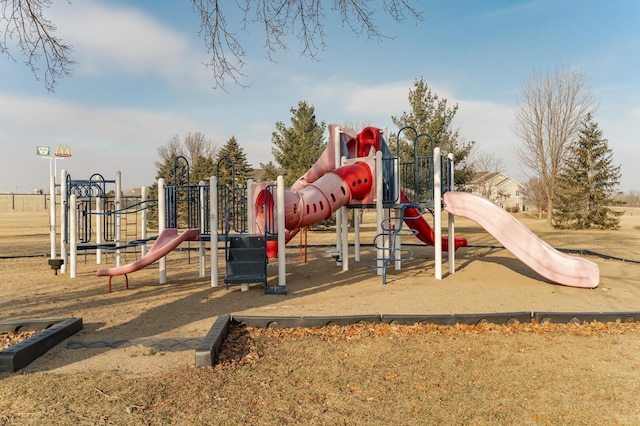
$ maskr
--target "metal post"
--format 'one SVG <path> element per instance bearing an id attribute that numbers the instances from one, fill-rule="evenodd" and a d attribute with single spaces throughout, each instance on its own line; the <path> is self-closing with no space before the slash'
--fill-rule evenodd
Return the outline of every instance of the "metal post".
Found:
<path id="1" fill-rule="evenodd" d="M 435 265 L 435 277 L 438 281 L 442 279 L 442 240 L 441 217 L 441 212 L 442 208 L 441 201 L 442 196 L 441 191 L 441 161 L 440 148 L 436 146 L 433 151 L 434 171 L 434 227 Z"/>
<path id="2" fill-rule="evenodd" d="M 455 222 L 454 224 L 455 216 L 452 214 L 448 214 L 448 255 L 449 273 L 451 274 L 455 273 Z M 448 181 L 447 186 L 449 191 L 454 190 L 454 158 L 452 153 L 449 153 L 447 157 L 449 161 L 449 166 Z"/>
<path id="3" fill-rule="evenodd" d="M 102 215 L 102 211 L 103 207 L 102 204 L 105 194 L 100 194 L 96 199 L 96 212 L 95 216 L 96 232 L 96 243 L 98 247 L 96 249 L 96 264 L 102 264 L 102 250 L 99 246 L 103 243 L 102 238 L 103 233 L 102 228 L 103 218 L 107 217 L 105 211 L 105 216 Z M 106 211 L 106 205 L 105 208 Z"/>
<path id="4" fill-rule="evenodd" d="M 358 209 L 354 209 L 354 260 L 359 263 L 360 260 L 360 214 L 363 210 L 360 208 Z"/>
<path id="5" fill-rule="evenodd" d="M 218 278 L 219 271 L 218 268 L 218 211 L 217 188 L 217 179 L 215 176 L 211 176 L 209 186 L 210 195 L 209 208 L 209 221 L 210 235 L 211 257 L 211 287 L 219 287 Z"/>
<path id="6" fill-rule="evenodd" d="M 343 216 L 340 211 L 335 212 L 336 224 L 336 251 L 342 258 L 343 246 L 342 231 L 343 229 L 342 224 Z M 341 163 L 341 157 L 340 140 L 341 134 L 340 127 L 336 126 L 334 129 L 334 134 L 332 140 L 334 144 L 334 168 L 340 167 Z M 341 263 L 336 259 L 337 267 Z"/>
<path id="7" fill-rule="evenodd" d="M 383 169 L 382 164 L 382 151 L 377 151 L 376 154 L 376 227 L 376 235 L 382 234 L 383 206 L 383 178 L 382 173 Z M 376 249 L 377 269 L 377 275 L 382 275 L 383 271 L 382 269 L 384 265 L 383 257 L 384 253 L 382 247 L 381 249 L 378 242 L 378 248 Z"/>
<path id="8" fill-rule="evenodd" d="M 147 213 L 148 209 L 147 202 L 147 189 L 144 185 L 141 189 L 141 204 L 142 208 L 141 219 L 142 224 L 141 233 L 141 237 L 144 242 L 141 246 L 141 255 L 143 258 L 146 254 L 147 248 L 147 244 L 146 242 L 148 233 L 147 232 Z"/>
<path id="9" fill-rule="evenodd" d="M 115 243 L 116 247 L 120 246 L 122 240 L 121 237 L 121 208 L 122 204 L 121 179 L 121 172 L 116 170 L 115 177 Z M 121 250 L 118 248 L 116 250 L 116 267 L 121 265 Z"/>
<path id="10" fill-rule="evenodd" d="M 57 254 L 56 253 L 56 204 L 55 181 L 55 176 L 50 176 L 50 203 L 49 207 L 50 213 L 50 258 L 55 259 Z"/>
<path id="11" fill-rule="evenodd" d="M 67 232 L 68 221 L 67 210 L 68 201 L 67 196 L 67 173 L 65 169 L 61 170 L 60 199 L 60 215 L 61 227 L 60 250 L 62 262 L 61 269 L 62 274 L 67 271 L 68 256 L 67 255 L 67 245 L 66 247 L 68 233 Z"/>
<path id="12" fill-rule="evenodd" d="M 76 194 L 71 194 L 70 199 L 70 217 L 69 221 L 70 233 L 69 239 L 70 255 L 70 278 L 76 278 L 77 274 L 77 219 L 76 198 Z"/>
<path id="13" fill-rule="evenodd" d="M 165 179 L 161 177 L 158 181 L 158 236 L 160 236 L 165 229 L 166 223 L 166 210 L 165 187 Z M 159 258 L 159 284 L 165 284 L 167 280 L 166 269 L 166 257 Z"/>
<path id="14" fill-rule="evenodd" d="M 285 199 L 284 180 L 283 176 L 278 176 L 277 181 L 277 220 L 278 242 L 278 284 L 283 290 L 286 285 L 286 280 L 285 231 L 285 219 L 284 215 L 285 211 Z"/>
<path id="15" fill-rule="evenodd" d="M 254 211 L 255 205 L 254 206 L 253 187 L 253 183 L 254 183 L 253 179 L 248 179 L 246 184 L 247 188 L 247 194 L 246 198 L 247 202 L 247 225 L 248 223 L 247 230 L 248 234 L 253 235 L 255 230 L 255 215 Z"/>
<path id="16" fill-rule="evenodd" d="M 349 271 L 348 246 L 348 210 L 346 206 L 340 207 L 341 225 L 341 244 L 342 252 L 341 250 L 342 270 L 345 271 Z M 344 165 L 346 164 L 346 157 L 341 157 L 341 164 Z"/>
<path id="17" fill-rule="evenodd" d="M 200 234 L 202 234 L 206 226 L 205 225 L 206 221 L 205 220 L 205 181 L 199 181 L 199 190 L 200 220 L 199 226 L 200 230 Z M 201 278 L 205 276 L 206 258 L 205 245 L 204 241 L 200 238 L 199 245 L 199 277 Z"/>

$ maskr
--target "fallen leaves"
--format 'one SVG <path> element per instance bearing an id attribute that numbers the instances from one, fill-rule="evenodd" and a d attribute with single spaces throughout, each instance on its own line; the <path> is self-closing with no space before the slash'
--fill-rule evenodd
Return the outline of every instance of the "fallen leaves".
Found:
<path id="1" fill-rule="evenodd" d="M 329 340 L 348 340 L 378 337 L 398 337 L 428 334 L 451 336 L 485 334 L 492 334 L 509 335 L 526 333 L 539 334 L 566 334 L 580 336 L 616 335 L 640 331 L 640 322 L 593 322 L 577 324 L 573 323 L 555 323 L 545 322 L 539 323 L 534 320 L 528 323 L 518 323 L 500 324 L 488 323 L 472 324 L 440 325 L 429 323 L 419 323 L 411 325 L 404 325 L 381 323 L 361 323 L 345 326 L 328 325 L 324 327 L 265 328 L 246 327 L 246 333 L 253 338 L 260 336 L 281 339 L 292 339 L 311 336 Z"/>
<path id="2" fill-rule="evenodd" d="M 8 332 L 0 334 L 0 351 L 6 348 L 14 345 L 33 336 L 33 335 L 38 334 L 41 330 L 36 331 L 28 331 Z"/>
<path id="3" fill-rule="evenodd" d="M 495 324 L 491 323 L 444 325 L 429 323 L 419 323 L 411 325 L 405 325 L 382 323 L 360 323 L 346 326 L 328 325 L 323 327 L 265 328 L 250 327 L 235 323 L 231 324 L 228 336 L 218 358 L 220 368 L 256 363 L 261 357 L 255 340 L 260 339 L 263 345 L 267 345 L 270 338 L 283 342 L 307 338 L 315 338 L 330 342 L 344 341 L 348 342 L 358 340 L 375 338 L 402 339 L 411 336 L 425 336 L 434 335 L 447 336 L 453 339 L 463 336 L 488 335 L 493 334 L 507 336 L 522 334 L 549 335 L 566 335 L 588 337 L 634 333 L 640 333 L 640 322 L 606 322 L 562 323 L 538 322 L 534 320 L 528 323 Z M 342 352 L 339 357 L 343 359 L 348 356 Z M 394 377 L 385 377 L 391 381 Z M 527 351 L 521 347 L 520 352 Z"/>

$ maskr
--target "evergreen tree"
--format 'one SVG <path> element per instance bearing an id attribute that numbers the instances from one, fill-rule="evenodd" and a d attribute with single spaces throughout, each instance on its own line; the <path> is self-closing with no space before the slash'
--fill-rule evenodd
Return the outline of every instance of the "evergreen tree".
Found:
<path id="1" fill-rule="evenodd" d="M 230 185 L 232 172 L 231 167 L 233 163 L 234 184 L 236 188 L 246 185 L 247 180 L 251 178 L 253 172 L 253 168 L 248 162 L 246 155 L 243 149 L 238 143 L 233 135 L 219 151 L 215 159 L 216 169 L 216 175 L 218 178 L 218 183 Z"/>
<path id="2" fill-rule="evenodd" d="M 594 228 L 609 229 L 619 229 L 619 218 L 623 212 L 614 211 L 609 207 L 621 204 L 614 199 L 615 188 L 619 183 L 622 167 L 613 165 L 613 153 L 597 124 L 589 112 L 584 121 L 577 140 L 570 145 L 569 155 L 565 158 L 559 179 L 558 207 L 553 216 L 553 225 L 557 228 L 586 229 Z"/>
<path id="3" fill-rule="evenodd" d="M 447 106 L 447 98 L 441 98 L 430 89 L 422 77 L 414 82 L 414 89 L 409 91 L 408 101 L 411 107 L 411 112 L 403 112 L 400 117 L 391 116 L 394 124 L 400 128 L 409 126 L 416 130 L 418 135 L 418 154 L 422 156 L 431 155 L 434 144 L 441 148 L 442 156 L 453 152 L 455 161 L 455 184 L 459 186 L 469 181 L 473 173 L 473 168 L 467 159 L 475 143 L 474 141 L 468 142 L 461 140 L 458 129 L 452 128 L 452 123 L 458 108 L 457 104 L 452 107 Z M 396 141 L 396 135 L 391 138 L 390 149 L 405 162 L 413 159 L 414 151 L 414 140 L 417 134 L 407 129 L 400 134 L 401 141 Z M 395 153 L 397 144 L 399 148 L 400 153 Z"/>
<path id="4" fill-rule="evenodd" d="M 260 163 L 260 166 L 263 171 L 263 175 L 262 180 L 266 182 L 271 181 L 275 181 L 279 175 L 284 175 L 284 172 L 271 161 L 267 163 Z"/>
<path id="5" fill-rule="evenodd" d="M 325 148 L 326 144 L 323 136 L 325 128 L 325 122 L 317 123 L 313 106 L 308 105 L 305 101 L 299 101 L 297 109 L 291 108 L 291 127 L 287 127 L 281 122 L 276 123 L 277 131 L 272 133 L 272 153 L 280 171 L 284 172 L 285 186 L 289 187 L 315 163 Z M 270 164 L 261 164 L 262 168 L 267 169 Z"/>

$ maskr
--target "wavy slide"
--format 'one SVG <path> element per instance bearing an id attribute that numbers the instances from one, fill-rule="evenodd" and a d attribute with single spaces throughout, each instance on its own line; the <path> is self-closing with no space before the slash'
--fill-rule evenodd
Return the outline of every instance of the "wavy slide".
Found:
<path id="1" fill-rule="evenodd" d="M 596 288 L 599 283 L 599 267 L 594 262 L 560 252 L 542 240 L 513 216 L 486 198 L 473 194 L 453 191 L 444 193 L 445 211 L 451 214 L 468 218 L 477 223 L 491 234 L 508 250 L 533 270 L 542 276 L 555 283 L 567 286 L 583 288 Z"/>
<path id="2" fill-rule="evenodd" d="M 178 235 L 178 230 L 174 228 L 168 228 L 163 230 L 145 256 L 132 263 L 115 267 L 98 269 L 96 273 L 97 276 L 111 276 L 124 275 L 139 270 L 153 263 L 166 255 L 180 245 L 183 241 L 194 241 L 199 239 L 199 229 L 189 229 Z"/>

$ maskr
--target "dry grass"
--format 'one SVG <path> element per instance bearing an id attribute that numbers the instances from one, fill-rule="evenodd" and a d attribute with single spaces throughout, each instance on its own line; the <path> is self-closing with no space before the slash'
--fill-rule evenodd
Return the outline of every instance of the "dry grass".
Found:
<path id="1" fill-rule="evenodd" d="M 220 364 L 210 369 L 180 364 L 160 372 L 138 373 L 117 366 L 103 371 L 48 372 L 43 370 L 0 374 L 0 425 L 22 425 L 115 424 L 119 425 L 166 424 L 272 425 L 281 424 L 356 425 L 423 424 L 514 425 L 640 425 L 640 374 L 640 324 L 593 324 L 577 325 L 524 324 L 441 327 L 432 326 L 360 325 L 309 330 L 253 329 L 234 326 Z M 529 225 L 553 244 L 599 249 L 606 243 L 609 254 L 639 258 L 640 236 L 637 219 L 627 219 L 626 227 L 618 233 L 600 232 L 563 234 L 547 229 L 533 220 Z M 47 232 L 28 230 L 24 232 L 1 229 L 1 254 L 20 254 L 48 249 Z M 141 298 L 152 291 L 139 285 L 129 293 L 104 294 L 104 281 L 99 290 L 83 293 L 103 303 L 125 303 L 126 299 Z M 20 313 L 27 318 L 31 309 L 39 310 L 46 299 L 57 295 L 42 285 Z M 173 355 L 146 349 L 128 352 L 131 359 L 144 357 L 148 363 Z M 489 244 L 493 241 L 462 221 L 458 229 L 461 235 L 479 237 L 474 241 Z M 163 292 L 187 293 L 189 288 L 159 288 Z M 5 294 L 0 300 L 9 311 L 12 298 Z M 72 305 L 72 294 L 56 303 Z M 150 311 L 133 311 L 130 316 L 147 316 Z M 627 244 L 611 244 L 611 240 L 624 238 Z M 199 303 L 210 303 L 205 296 Z"/>
<path id="2" fill-rule="evenodd" d="M 214 368 L 181 367 L 153 376 L 122 375 L 116 372 L 52 375 L 44 373 L 4 375 L 0 392 L 0 421 L 4 424 L 202 424 L 259 425 L 289 424 L 356 425 L 387 424 L 465 424 L 484 425 L 507 424 L 590 424 L 631 425 L 640 422 L 640 401 L 636 396 L 640 381 L 636 372 L 640 366 L 640 332 L 638 324 L 615 324 L 609 327 L 594 325 L 515 325 L 505 326 L 456 327 L 363 325 L 350 327 L 328 327 L 322 331 L 234 329 L 230 353 L 223 354 L 224 361 Z"/>

